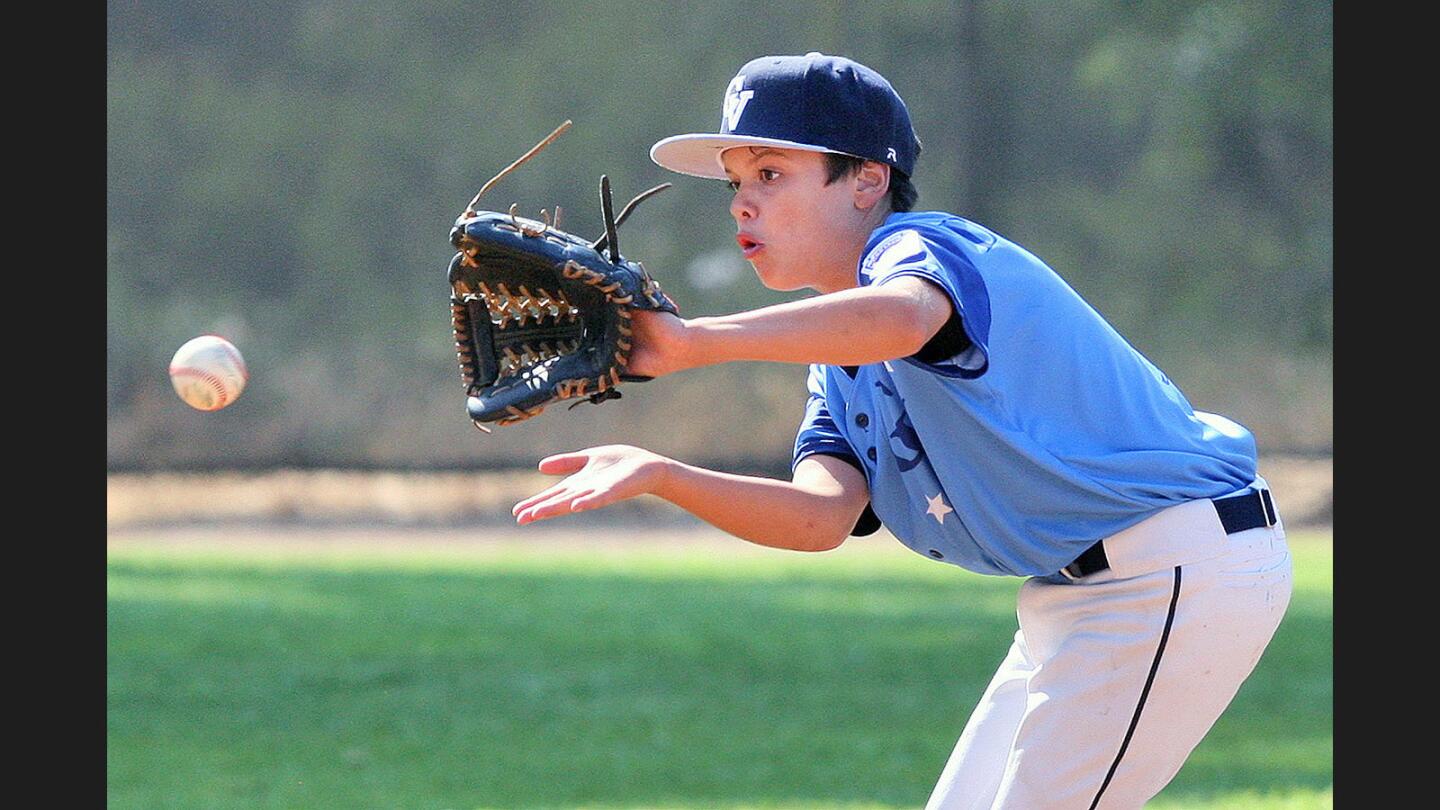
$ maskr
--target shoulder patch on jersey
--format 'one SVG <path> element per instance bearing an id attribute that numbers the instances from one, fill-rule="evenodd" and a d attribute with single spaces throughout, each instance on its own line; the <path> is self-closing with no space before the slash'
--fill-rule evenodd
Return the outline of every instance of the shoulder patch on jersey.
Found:
<path id="1" fill-rule="evenodd" d="M 860 272 L 867 282 L 877 276 L 883 275 L 896 267 L 920 261 L 928 256 L 929 252 L 918 232 L 912 229 L 907 229 L 889 235 L 879 243 L 866 255 L 861 264 Z"/>

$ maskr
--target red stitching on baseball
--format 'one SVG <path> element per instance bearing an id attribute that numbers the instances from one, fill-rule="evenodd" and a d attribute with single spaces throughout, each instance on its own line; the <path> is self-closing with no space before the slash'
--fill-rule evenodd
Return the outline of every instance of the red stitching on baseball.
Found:
<path id="1" fill-rule="evenodd" d="M 248 382 L 248 368 L 239 354 L 237 349 L 226 339 L 222 336 L 212 333 L 207 333 L 208 336 L 215 337 L 221 341 L 219 346 L 230 358 L 245 381 Z"/>
<path id="2" fill-rule="evenodd" d="M 210 384 L 216 393 L 218 400 L 214 406 L 204 410 L 217 410 L 225 406 L 229 399 L 224 381 L 216 375 L 202 369 L 184 366 L 171 366 L 169 372 L 172 377 L 176 375 L 194 376 Z"/>

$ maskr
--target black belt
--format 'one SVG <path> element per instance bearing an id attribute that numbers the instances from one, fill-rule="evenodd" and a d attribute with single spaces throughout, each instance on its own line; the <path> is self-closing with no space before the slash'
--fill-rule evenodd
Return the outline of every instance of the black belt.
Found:
<path id="1" fill-rule="evenodd" d="M 1272 526 L 1278 521 L 1276 513 L 1268 488 L 1231 497 L 1212 500 L 1226 534 L 1231 534 L 1255 528 Z M 1063 569 L 1061 573 L 1077 578 L 1104 571 L 1110 566 L 1103 545 L 1103 541 L 1098 541 Z"/>

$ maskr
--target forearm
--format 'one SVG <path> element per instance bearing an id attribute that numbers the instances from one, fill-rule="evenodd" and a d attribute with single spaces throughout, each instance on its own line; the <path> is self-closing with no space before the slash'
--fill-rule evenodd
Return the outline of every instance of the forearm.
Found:
<path id="1" fill-rule="evenodd" d="M 836 547 L 846 539 L 857 515 L 851 515 L 844 492 L 838 487 L 813 484 L 804 486 L 788 481 L 718 472 L 669 460 L 664 476 L 652 492 L 728 533 L 757 544 L 771 547 L 807 551 L 820 551 Z"/>
<path id="2" fill-rule="evenodd" d="M 882 286 L 851 289 L 731 315 L 695 318 L 686 322 L 686 340 L 695 365 L 734 361 L 766 361 L 844 365 L 859 365 L 908 356 L 919 350 L 948 315 L 948 300 L 937 303 L 921 296 L 914 285 L 895 283 Z"/>

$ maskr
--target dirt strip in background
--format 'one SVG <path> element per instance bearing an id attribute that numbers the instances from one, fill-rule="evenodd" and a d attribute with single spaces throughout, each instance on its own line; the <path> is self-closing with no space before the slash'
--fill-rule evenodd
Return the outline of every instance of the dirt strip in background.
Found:
<path id="1" fill-rule="evenodd" d="M 335 470 L 279 470 L 270 472 L 117 474 L 107 475 L 107 530 L 184 525 L 286 524 L 318 526 L 368 524 L 415 526 L 459 526 L 478 521 L 508 521 L 512 504 L 556 482 L 557 478 L 529 472 L 370 472 Z M 1329 527 L 1333 513 L 1333 465 L 1330 459 L 1280 457 L 1263 459 L 1260 470 L 1271 486 L 1288 528 Z M 642 497 L 591 514 L 590 521 L 632 523 L 637 519 L 688 526 L 694 520 L 677 508 L 654 497 Z"/>

